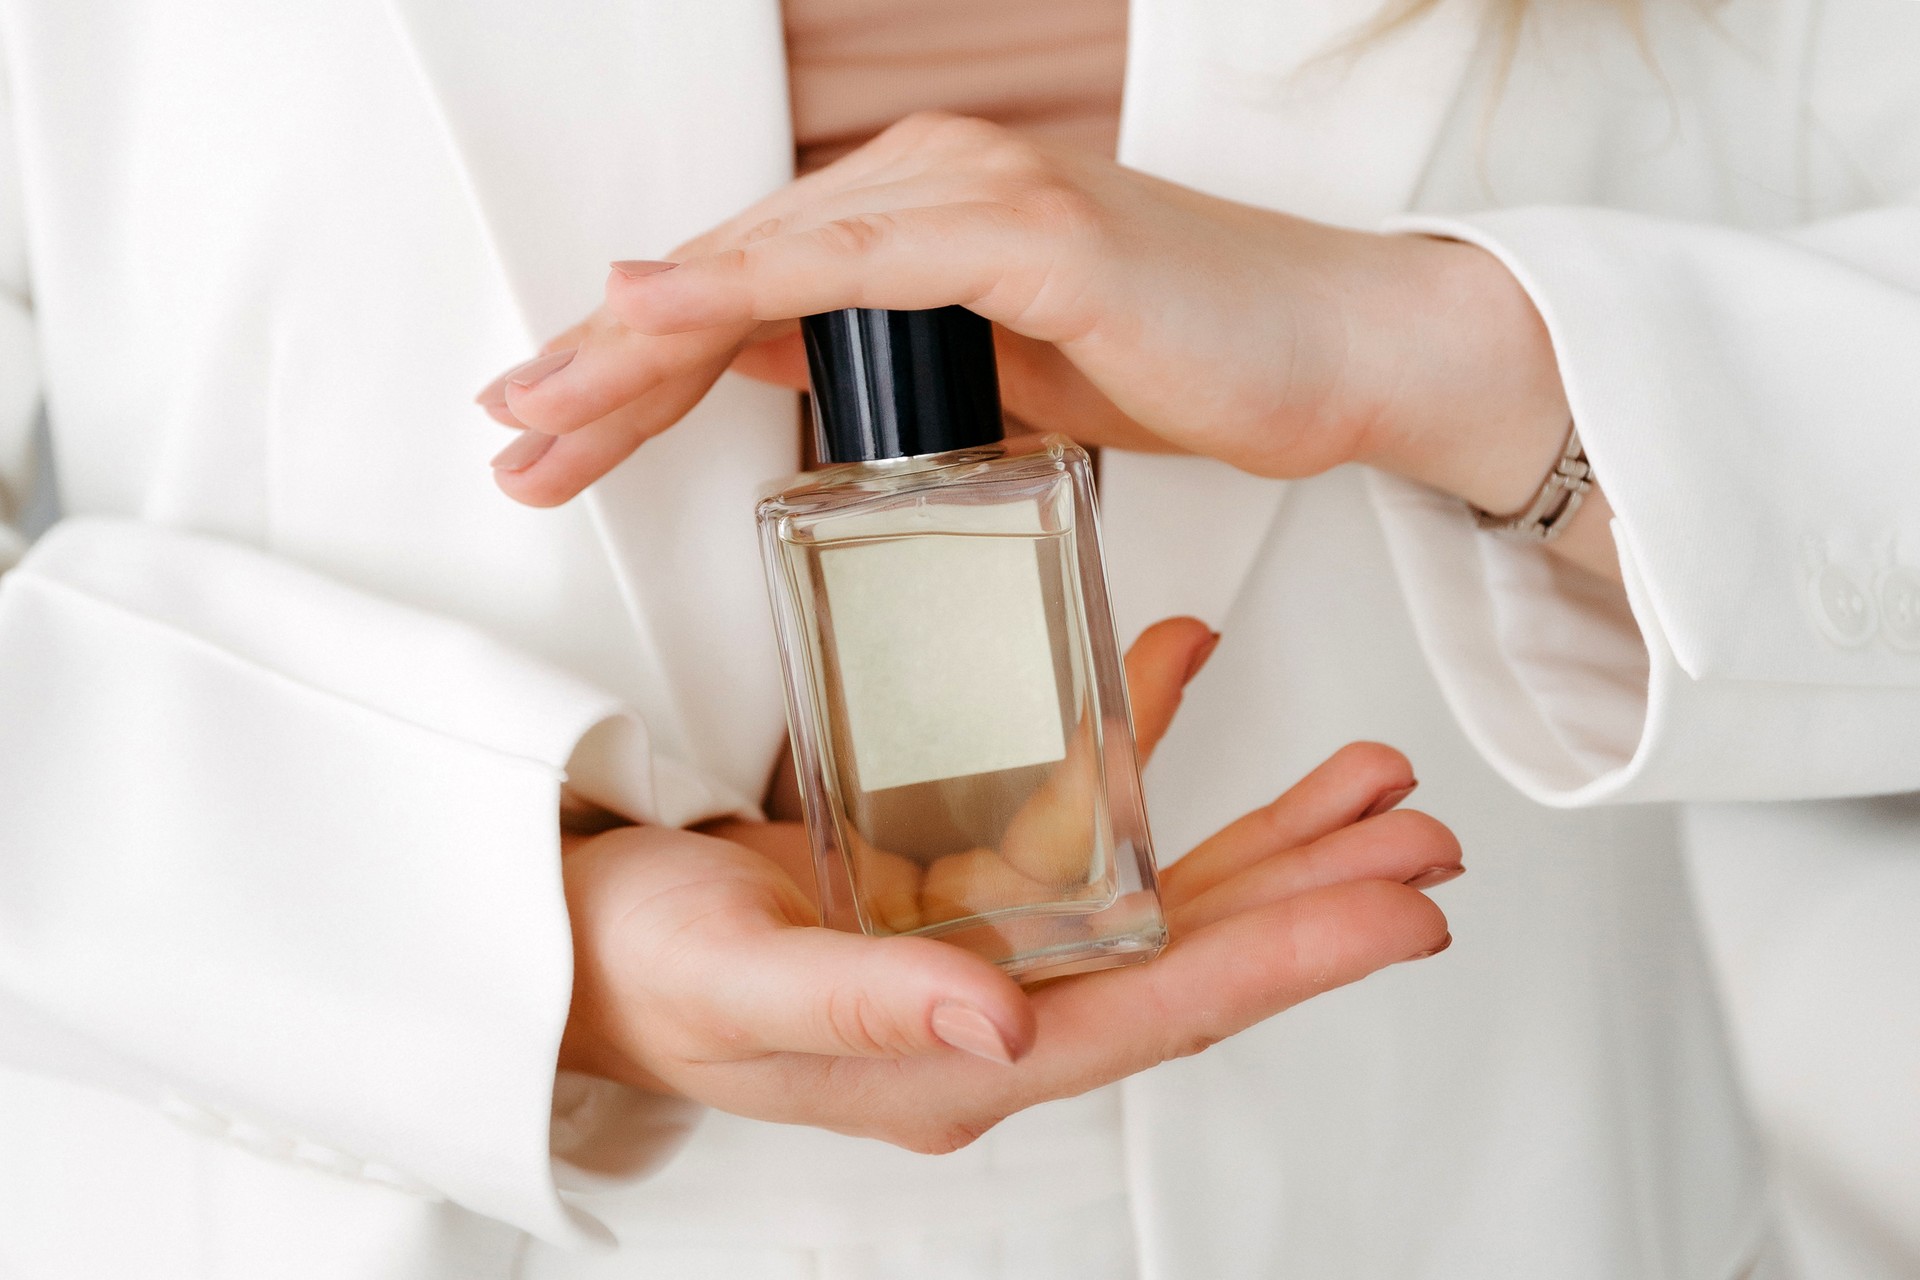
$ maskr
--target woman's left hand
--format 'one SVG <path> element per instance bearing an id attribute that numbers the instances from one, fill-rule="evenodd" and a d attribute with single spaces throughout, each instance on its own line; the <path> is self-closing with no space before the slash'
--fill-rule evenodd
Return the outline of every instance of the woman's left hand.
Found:
<path id="1" fill-rule="evenodd" d="M 845 307 L 923 308 L 963 304 L 999 325 L 1003 385 L 1009 412 L 1027 424 L 1099 445 L 1203 452 L 1260 475 L 1300 476 L 1356 460 L 1384 466 L 1496 510 L 1523 503 L 1559 451 L 1568 411 L 1544 327 L 1522 289 L 1490 254 L 1456 242 L 1350 231 L 1206 195 L 1084 154 L 1051 149 L 982 120 L 920 114 L 675 252 L 676 263 L 617 263 L 601 310 L 480 396 L 498 420 L 532 429 L 497 462 L 503 489 L 536 506 L 563 502 L 687 412 L 726 368 L 804 386 L 795 317 Z"/>

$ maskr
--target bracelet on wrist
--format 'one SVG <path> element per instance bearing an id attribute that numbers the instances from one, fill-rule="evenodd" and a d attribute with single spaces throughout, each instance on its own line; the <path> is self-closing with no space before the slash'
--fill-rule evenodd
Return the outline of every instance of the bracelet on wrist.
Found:
<path id="1" fill-rule="evenodd" d="M 1592 473 L 1576 425 L 1570 423 L 1566 440 L 1560 455 L 1530 502 L 1518 511 L 1506 514 L 1495 514 L 1468 503 L 1479 528 L 1510 539 L 1542 543 L 1550 542 L 1563 533 L 1593 484 Z"/>

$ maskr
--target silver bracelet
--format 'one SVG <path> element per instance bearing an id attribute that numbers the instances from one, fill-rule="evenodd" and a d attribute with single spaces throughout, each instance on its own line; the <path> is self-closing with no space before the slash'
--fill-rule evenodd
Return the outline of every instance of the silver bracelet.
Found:
<path id="1" fill-rule="evenodd" d="M 1566 441 L 1560 456 L 1529 504 L 1516 513 L 1497 515 L 1471 505 L 1478 527 L 1504 537 L 1541 543 L 1550 542 L 1564 532 L 1592 485 L 1592 473 L 1576 425 L 1570 424 Z"/>

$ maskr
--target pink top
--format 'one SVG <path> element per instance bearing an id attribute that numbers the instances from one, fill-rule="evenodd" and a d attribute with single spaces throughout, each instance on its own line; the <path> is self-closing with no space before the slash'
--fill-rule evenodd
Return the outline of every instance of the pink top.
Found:
<path id="1" fill-rule="evenodd" d="M 793 118 L 799 166 L 803 172 L 829 162 L 915 110 L 935 108 L 983 117 L 1039 136 L 1112 155 L 1117 135 L 1125 52 L 1126 0 L 784 0 Z"/>

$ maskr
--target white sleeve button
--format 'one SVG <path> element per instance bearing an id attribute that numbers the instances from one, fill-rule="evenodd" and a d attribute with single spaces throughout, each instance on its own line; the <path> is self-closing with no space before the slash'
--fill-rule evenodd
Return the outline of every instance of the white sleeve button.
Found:
<path id="1" fill-rule="evenodd" d="M 1850 648 L 1859 647 L 1871 640 L 1878 626 L 1877 608 L 1873 599 L 1847 572 L 1832 564 L 1824 564 L 1814 572 L 1811 583 L 1813 619 L 1822 633 L 1836 644 Z"/>
<path id="2" fill-rule="evenodd" d="M 291 1155 L 298 1162 L 321 1170 L 343 1176 L 356 1177 L 360 1175 L 364 1164 L 359 1159 L 336 1149 L 306 1140 L 300 1140 L 293 1144 Z"/>
<path id="3" fill-rule="evenodd" d="M 163 1115 L 186 1130 L 205 1136 L 226 1137 L 229 1127 L 229 1121 L 227 1117 L 174 1095 L 169 1094 L 160 1098 L 159 1107 Z"/>
<path id="4" fill-rule="evenodd" d="M 432 1188 L 388 1165 L 369 1161 L 360 1170 L 361 1178 L 431 1201 L 443 1201 L 444 1197 Z"/>
<path id="5" fill-rule="evenodd" d="M 215 1111 L 170 1093 L 157 1100 L 160 1112 L 175 1123 L 199 1135 L 218 1138 L 264 1157 L 297 1163 L 345 1177 L 376 1183 L 424 1199 L 441 1203 L 446 1198 L 431 1187 L 389 1165 L 361 1159 L 322 1144 L 277 1133 L 249 1120 Z"/>
<path id="6" fill-rule="evenodd" d="M 286 1160 L 292 1158 L 294 1142 L 291 1138 L 274 1132 L 256 1123 L 243 1119 L 235 1118 L 229 1125 L 226 1137 L 235 1144 L 256 1154 L 273 1159 Z"/>
<path id="7" fill-rule="evenodd" d="M 1908 652 L 1920 652 L 1920 573 L 1904 565 L 1891 567 L 1881 574 L 1878 587 L 1881 634 L 1891 647 Z"/>

